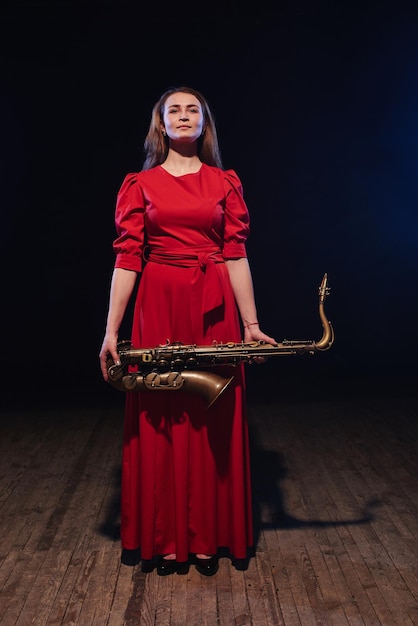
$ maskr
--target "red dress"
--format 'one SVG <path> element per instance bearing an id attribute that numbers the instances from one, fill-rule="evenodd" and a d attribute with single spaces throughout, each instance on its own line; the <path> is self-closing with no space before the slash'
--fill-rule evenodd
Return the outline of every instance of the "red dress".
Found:
<path id="1" fill-rule="evenodd" d="M 147 560 L 159 554 L 176 553 L 178 561 L 187 561 L 190 553 L 216 554 L 219 548 L 226 548 L 235 559 L 246 559 L 253 538 L 248 432 L 246 416 L 244 371 L 242 365 L 236 367 L 216 368 L 216 372 L 235 379 L 209 409 L 200 395 L 177 391 L 127 392 L 122 462 L 121 531 L 122 546 L 127 549 L 140 549 L 142 559 Z M 142 272 L 135 302 L 132 339 L 134 347 L 154 347 L 167 341 L 206 345 L 216 342 L 241 341 L 241 333 L 237 309 L 224 259 L 246 257 L 245 244 L 249 231 L 249 218 L 239 178 L 233 170 L 226 171 L 203 164 L 199 172 L 175 177 L 161 167 L 127 175 L 118 194 L 116 212 L 115 267 Z M 144 246 L 150 251 L 143 262 Z"/>

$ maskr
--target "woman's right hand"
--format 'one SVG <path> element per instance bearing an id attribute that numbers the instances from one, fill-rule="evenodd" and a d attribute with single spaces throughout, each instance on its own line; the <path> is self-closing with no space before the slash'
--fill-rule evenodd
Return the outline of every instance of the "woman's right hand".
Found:
<path id="1" fill-rule="evenodd" d="M 107 363 L 110 355 L 116 365 L 120 364 L 119 356 L 117 350 L 117 346 L 118 338 L 116 334 L 106 334 L 103 341 L 101 349 L 99 355 L 100 362 L 100 366 L 104 380 L 107 382 L 109 377 L 108 378 Z"/>

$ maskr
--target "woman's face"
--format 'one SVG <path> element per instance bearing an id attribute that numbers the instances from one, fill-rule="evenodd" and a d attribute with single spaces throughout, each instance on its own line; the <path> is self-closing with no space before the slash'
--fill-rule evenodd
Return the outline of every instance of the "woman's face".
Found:
<path id="1" fill-rule="evenodd" d="M 165 130 L 168 137 L 173 141 L 178 142 L 191 143 L 196 141 L 201 136 L 204 126 L 204 117 L 200 101 L 193 95 L 188 93 L 179 92 L 169 95 L 165 103 L 162 124 L 162 130 Z"/>

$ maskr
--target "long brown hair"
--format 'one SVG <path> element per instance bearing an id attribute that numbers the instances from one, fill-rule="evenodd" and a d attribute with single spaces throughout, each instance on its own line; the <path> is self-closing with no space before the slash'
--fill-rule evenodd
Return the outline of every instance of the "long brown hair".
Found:
<path id="1" fill-rule="evenodd" d="M 181 87 L 172 87 L 165 92 L 154 105 L 152 112 L 150 126 L 144 142 L 145 159 L 142 170 L 146 170 L 161 164 L 165 161 L 168 151 L 168 138 L 163 136 L 161 129 L 161 124 L 163 117 L 165 102 L 170 95 L 177 93 L 186 93 L 194 95 L 199 101 L 202 107 L 205 131 L 198 142 L 198 155 L 201 161 L 209 165 L 216 166 L 223 169 L 223 167 L 214 119 L 207 101 L 201 93 L 190 87 L 183 86 Z"/>

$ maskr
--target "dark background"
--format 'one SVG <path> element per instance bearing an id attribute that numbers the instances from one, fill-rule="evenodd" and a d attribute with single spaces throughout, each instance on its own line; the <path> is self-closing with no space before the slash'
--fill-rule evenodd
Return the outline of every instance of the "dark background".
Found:
<path id="1" fill-rule="evenodd" d="M 104 331 L 110 277 L 113 268 L 114 208 L 117 191 L 126 173 L 142 168 L 142 146 L 153 104 L 169 86 L 187 84 L 199 89 L 208 99 L 216 118 L 225 168 L 234 168 L 241 178 L 253 225 L 248 247 L 262 328 L 278 339 L 319 339 L 322 333 L 318 312 L 318 287 L 326 271 L 331 289 L 325 309 L 335 328 L 336 342 L 330 351 L 310 357 L 272 359 L 262 366 L 248 366 L 249 394 L 259 400 L 280 394 L 353 393 L 358 390 L 415 392 L 417 376 L 417 278 L 418 246 L 417 185 L 418 147 L 418 11 L 396 3 L 367 2 L 355 3 L 309 2 L 276 2 L 273 8 L 257 3 L 247 8 L 227 2 L 222 5 L 89 2 L 13 2 L 0 9 L 1 229 L 2 400 L 6 404 L 37 404 L 51 400 L 65 402 L 122 402 L 119 393 L 101 380 L 97 356 Z"/>

